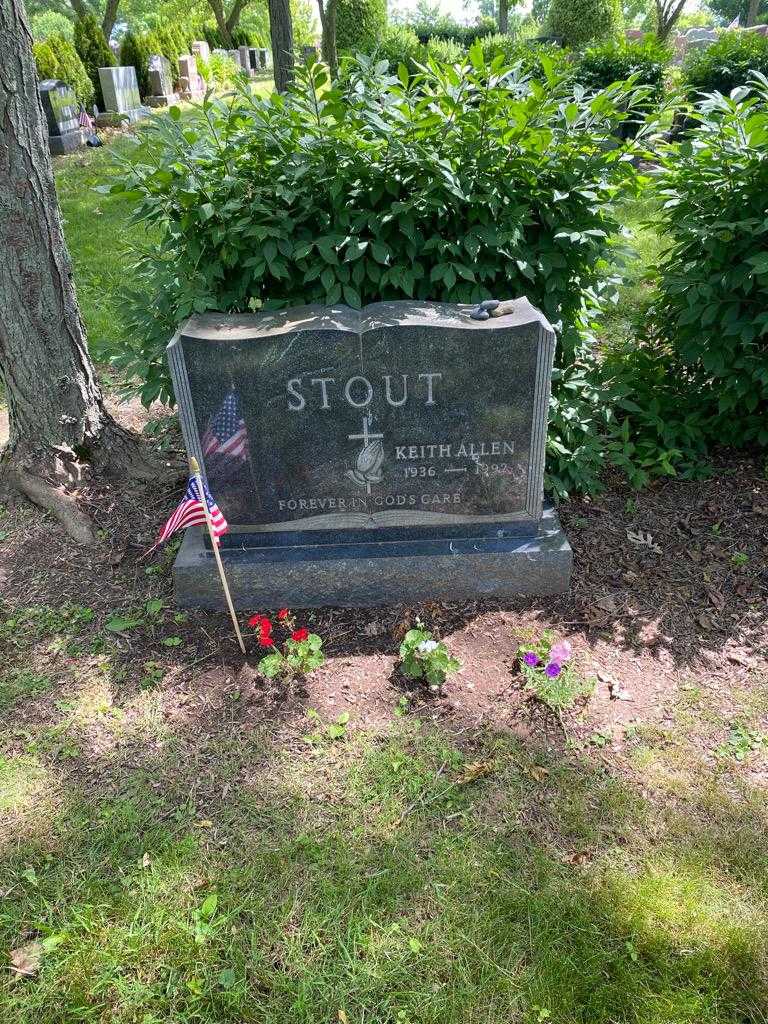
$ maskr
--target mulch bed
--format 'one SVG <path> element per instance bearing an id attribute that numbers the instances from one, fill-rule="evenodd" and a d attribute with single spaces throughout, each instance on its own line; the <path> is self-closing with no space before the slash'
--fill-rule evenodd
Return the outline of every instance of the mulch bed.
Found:
<path id="1" fill-rule="evenodd" d="M 597 731 L 613 753 L 620 753 L 628 724 L 664 725 L 685 687 L 702 686 L 717 709 L 727 717 L 732 689 L 768 681 L 768 483 L 758 462 L 724 453 L 709 479 L 691 482 L 666 479 L 637 494 L 615 479 L 598 499 L 578 499 L 561 508 L 562 521 L 575 553 L 571 592 L 559 597 L 429 604 L 416 608 L 296 610 L 296 617 L 324 637 L 328 663 L 312 677 L 289 691 L 261 679 L 255 668 L 261 653 L 254 637 L 246 660 L 239 656 L 226 615 L 197 611 L 169 629 L 184 641 L 172 650 L 160 645 L 156 628 L 110 634 L 121 669 L 119 686 L 123 698 L 138 690 L 149 659 L 161 667 L 164 715 L 177 726 L 210 731 L 271 725 L 295 737 L 306 730 L 306 709 L 313 706 L 327 721 L 348 710 L 352 726 L 377 727 L 388 721 L 403 695 L 422 717 L 436 720 L 457 734 L 502 730 L 562 743 L 562 730 L 582 742 Z M 6 537 L 0 549 L 0 590 L 6 615 L 19 606 L 78 604 L 95 610 L 91 633 L 103 635 L 106 621 L 155 597 L 171 603 L 170 558 L 161 572 L 147 572 L 158 560 L 141 557 L 181 493 L 173 480 L 163 489 L 89 492 L 84 498 L 105 540 L 94 552 L 74 547 L 52 521 L 26 504 L 8 511 L 2 524 Z M 561 722 L 529 699 L 513 669 L 517 644 L 546 627 L 571 640 L 579 670 L 598 679 L 594 697 Z M 437 698 L 401 680 L 395 670 L 398 642 L 418 617 L 447 642 L 464 666 Z M 77 662 L 58 652 L 58 666 L 76 674 Z M 225 697 L 235 688 L 240 696 L 235 705 Z"/>

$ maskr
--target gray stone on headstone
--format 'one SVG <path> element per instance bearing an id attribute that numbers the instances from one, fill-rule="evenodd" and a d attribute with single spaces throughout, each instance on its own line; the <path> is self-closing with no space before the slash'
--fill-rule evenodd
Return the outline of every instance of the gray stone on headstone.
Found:
<path id="1" fill-rule="evenodd" d="M 260 70 L 259 50 L 254 47 L 249 47 L 248 50 L 249 68 L 251 72 L 256 72 Z"/>
<path id="2" fill-rule="evenodd" d="M 490 311 L 488 320 L 475 320 L 476 307 L 414 302 L 377 303 L 359 310 L 313 306 L 252 315 L 205 314 L 183 324 L 167 349 L 185 441 L 206 472 L 209 487 L 231 526 L 221 549 L 238 607 L 348 605 L 556 592 L 567 590 L 572 554 L 553 511 L 543 506 L 543 478 L 549 392 L 555 337 L 547 319 L 524 298 Z M 177 603 L 188 606 L 220 607 L 222 600 L 214 558 L 199 529 L 189 529 L 174 569 Z"/>
<path id="3" fill-rule="evenodd" d="M 49 150 L 52 155 L 61 155 L 71 152 L 84 144 L 83 132 L 79 124 L 79 108 L 74 91 L 68 84 L 62 81 L 49 79 L 39 83 L 38 88 L 47 123 Z"/>
<path id="4" fill-rule="evenodd" d="M 99 68 L 99 76 L 106 112 L 115 112 L 131 121 L 137 120 L 144 115 L 145 111 L 141 104 L 135 68 L 131 66 L 112 66 Z"/>

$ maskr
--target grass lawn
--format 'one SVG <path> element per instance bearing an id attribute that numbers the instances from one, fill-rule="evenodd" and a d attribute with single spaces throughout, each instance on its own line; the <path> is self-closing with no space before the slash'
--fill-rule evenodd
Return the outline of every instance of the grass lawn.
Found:
<path id="1" fill-rule="evenodd" d="M 84 561 L 54 526 L 29 507 L 0 510 L 0 723 L 0 1024 L 757 1024 L 768 1021 L 768 634 L 765 565 L 768 487 L 748 465 L 733 463 L 711 482 L 662 482 L 638 496 L 617 488 L 563 510 L 577 558 L 572 593 L 559 599 L 420 610 L 465 666 L 440 700 L 404 691 L 392 674 L 405 611 L 311 612 L 310 623 L 327 640 L 329 663 L 301 690 L 267 686 L 235 651 L 224 616 L 173 612 L 169 556 L 148 563 L 137 556 L 177 497 L 170 493 L 127 494 L 121 508 L 95 508 L 107 544 Z M 114 295 L 125 274 L 128 202 L 88 191 L 103 180 L 110 152 L 96 149 L 57 162 L 57 180 L 90 344 L 103 359 L 124 329 Z M 579 670 L 596 680 L 595 696 L 557 720 L 531 704 L 511 668 L 518 639 L 547 626 L 573 639 Z M 617 332 L 644 300 L 643 269 L 660 243 L 640 224 L 652 212 L 639 205 L 626 211 L 640 253 L 605 333 Z M 628 543 L 627 530 L 651 530 L 663 553 Z M 626 701 L 612 699 L 614 680 L 624 684 Z"/>

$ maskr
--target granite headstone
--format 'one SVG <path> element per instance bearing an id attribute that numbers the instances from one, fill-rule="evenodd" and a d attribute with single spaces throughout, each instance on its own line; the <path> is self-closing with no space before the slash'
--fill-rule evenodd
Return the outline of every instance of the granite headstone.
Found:
<path id="1" fill-rule="evenodd" d="M 99 75 L 106 111 L 117 113 L 131 122 L 139 119 L 144 115 L 145 111 L 141 104 L 135 67 L 130 66 L 111 66 L 99 68 Z"/>
<path id="2" fill-rule="evenodd" d="M 221 548 L 237 605 L 244 607 L 341 605 L 356 606 L 406 600 L 525 593 L 553 593 L 567 589 L 572 552 L 551 509 L 543 507 L 543 469 L 554 333 L 542 314 L 521 298 L 505 314 L 477 320 L 472 306 L 409 302 L 378 303 L 362 309 L 311 306 L 251 315 L 205 314 L 186 321 L 170 344 L 168 354 L 187 450 L 201 462 L 212 492 L 231 525 Z M 201 532 L 188 530 L 174 568 L 178 604 L 215 607 L 222 603 L 214 560 Z"/>
<path id="3" fill-rule="evenodd" d="M 148 72 L 149 86 L 151 95 L 147 97 L 147 103 L 151 106 L 167 106 L 178 102 L 178 96 L 173 89 L 173 81 L 170 61 L 162 55 L 155 54 L 149 57 L 148 66 Z"/>
<path id="4" fill-rule="evenodd" d="M 38 87 L 47 123 L 49 148 L 51 155 L 62 155 L 73 151 L 83 145 L 83 133 L 79 123 L 79 112 L 75 93 L 69 85 L 59 80 L 43 80 Z"/>
<path id="5" fill-rule="evenodd" d="M 191 53 L 198 59 L 200 59 L 207 63 L 210 58 L 211 50 L 207 41 L 201 40 L 191 42 Z"/>
<path id="6" fill-rule="evenodd" d="M 198 100 L 205 95 L 205 83 L 197 69 L 196 56 L 189 54 L 179 56 L 178 60 L 179 70 L 179 91 L 185 99 Z"/>

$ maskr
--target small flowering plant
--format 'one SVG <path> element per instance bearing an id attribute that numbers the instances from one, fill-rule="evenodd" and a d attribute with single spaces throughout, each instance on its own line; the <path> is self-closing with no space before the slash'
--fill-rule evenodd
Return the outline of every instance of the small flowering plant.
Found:
<path id="1" fill-rule="evenodd" d="M 281 676 L 286 679 L 306 675 L 323 665 L 325 660 L 322 648 L 323 641 L 319 635 L 312 633 L 305 627 L 297 627 L 295 619 L 287 608 L 278 610 L 275 623 L 265 615 L 255 614 L 249 620 L 247 625 L 258 631 L 259 645 L 270 651 L 259 663 L 259 671 L 267 678 Z M 284 635 L 275 639 L 274 632 L 276 627 Z"/>
<path id="2" fill-rule="evenodd" d="M 572 706 L 578 697 L 585 696 L 592 692 L 594 682 L 583 680 L 576 671 L 571 662 L 573 651 L 568 640 L 555 641 L 551 631 L 545 631 L 538 642 L 522 645 L 518 648 L 517 657 L 520 670 L 525 680 L 525 686 L 540 700 L 554 710 L 558 711 Z"/>
<path id="3" fill-rule="evenodd" d="M 424 629 L 421 623 L 417 621 L 417 628 L 409 630 L 402 641 L 400 648 L 401 668 L 406 675 L 414 679 L 426 678 L 430 691 L 437 692 L 443 684 L 448 674 L 455 672 L 461 667 L 460 662 L 450 655 L 444 642 L 435 640 L 432 633 Z"/>

